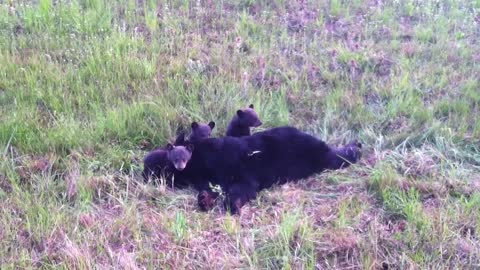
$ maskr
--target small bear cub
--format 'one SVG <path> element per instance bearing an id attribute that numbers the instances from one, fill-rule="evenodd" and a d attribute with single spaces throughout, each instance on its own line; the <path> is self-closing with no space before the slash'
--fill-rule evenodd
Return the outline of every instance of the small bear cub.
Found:
<path id="1" fill-rule="evenodd" d="M 169 143 L 166 147 L 168 162 L 169 160 L 176 170 L 181 171 L 185 168 L 187 164 L 191 157 L 194 148 L 193 144 L 188 144 L 185 146 L 181 145 L 179 146 L 175 146 Z"/>
<path id="2" fill-rule="evenodd" d="M 251 135 L 250 127 L 258 127 L 262 125 L 262 123 L 259 117 L 254 109 L 254 105 L 250 104 L 248 108 L 242 109 L 237 110 L 236 115 L 234 116 L 229 124 L 226 134 L 226 136 L 236 137 L 249 136 Z"/>
<path id="3" fill-rule="evenodd" d="M 190 141 L 194 142 L 205 138 L 209 138 L 215 126 L 215 122 L 212 121 L 207 124 L 192 122 L 191 126 L 192 132 L 189 138 Z"/>
<path id="4" fill-rule="evenodd" d="M 193 144 L 187 144 L 186 146 L 183 140 L 183 136 L 179 136 L 182 140 L 177 139 L 174 144 L 167 144 L 166 149 L 156 149 L 147 154 L 144 160 L 144 166 L 143 177 L 146 182 L 152 176 L 158 177 L 165 176 L 168 180 L 174 172 L 174 168 L 180 171 L 184 169 L 193 151 Z M 189 138 L 192 143 L 210 137 L 211 133 L 215 126 L 215 122 L 212 121 L 207 124 L 193 122 L 191 125 L 192 131 Z"/>

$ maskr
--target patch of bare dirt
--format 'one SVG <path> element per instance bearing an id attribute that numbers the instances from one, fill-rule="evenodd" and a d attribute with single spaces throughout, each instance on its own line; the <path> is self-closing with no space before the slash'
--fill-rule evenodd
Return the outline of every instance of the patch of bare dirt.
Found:
<path id="1" fill-rule="evenodd" d="M 140 37 L 144 39 L 145 41 L 150 42 L 152 38 L 152 34 L 150 30 L 146 24 L 142 22 L 138 23 L 133 27 L 133 33 L 135 37 L 140 38 Z"/>
<path id="2" fill-rule="evenodd" d="M 392 39 L 392 36 L 391 29 L 385 26 L 380 27 L 377 31 L 375 31 L 373 36 L 376 42 L 384 41 L 388 41 Z"/>
<path id="3" fill-rule="evenodd" d="M 234 268 L 243 266 L 237 253 L 236 246 L 232 239 L 225 231 L 220 228 L 209 231 L 204 231 L 197 237 L 190 239 L 188 245 L 191 250 L 196 254 L 201 254 L 202 259 L 211 267 L 215 269 L 222 268 L 227 266 Z"/>
<path id="4" fill-rule="evenodd" d="M 480 61 L 480 52 L 478 52 L 474 54 L 472 58 L 475 63 L 479 63 Z"/>
<path id="5" fill-rule="evenodd" d="M 326 22 L 324 26 L 326 33 L 336 38 L 344 39 L 348 39 L 348 35 L 349 28 L 351 25 L 351 23 L 346 21 L 345 19 L 333 19 L 331 20 Z"/>
<path id="6" fill-rule="evenodd" d="M 480 192 L 480 177 L 476 177 L 478 178 L 474 178 L 469 181 L 468 182 L 468 189 L 473 193 Z"/>
<path id="7" fill-rule="evenodd" d="M 108 198 L 110 194 L 114 191 L 115 185 L 113 181 L 110 177 L 104 176 L 105 177 L 99 176 L 93 176 L 87 179 L 86 180 L 85 187 L 91 191 L 93 195 L 94 201 L 99 202 L 104 199 Z"/>
<path id="8" fill-rule="evenodd" d="M 82 227 L 87 228 L 91 228 L 96 222 L 95 218 L 93 215 L 86 213 L 82 214 L 80 214 L 78 218 L 79 223 Z"/>
<path id="9" fill-rule="evenodd" d="M 56 156 L 52 153 L 44 155 L 32 155 L 28 156 L 20 157 L 16 160 L 17 165 L 15 169 L 20 177 L 20 182 L 24 184 L 31 184 L 33 179 L 32 178 L 34 174 L 41 174 L 46 173 L 50 171 L 55 171 L 55 166 L 54 164 L 56 160 Z"/>
<path id="10" fill-rule="evenodd" d="M 406 42 L 401 45 L 401 50 L 404 55 L 408 58 L 413 58 L 417 53 L 417 47 L 416 47 L 414 42 Z"/>
<path id="11" fill-rule="evenodd" d="M 311 88 L 315 89 L 323 85 L 326 85 L 330 82 L 323 77 L 320 69 L 317 65 L 313 64 L 309 64 L 307 67 L 307 82 Z"/>
<path id="12" fill-rule="evenodd" d="M 407 129 L 408 127 L 408 119 L 404 116 L 399 116 L 394 119 L 388 120 L 388 122 L 386 124 L 385 130 L 387 130 L 391 132 L 394 131 L 398 133 Z"/>
<path id="13" fill-rule="evenodd" d="M 318 17 L 318 11 L 308 6 L 306 1 L 301 1 L 297 2 L 289 2 L 287 9 L 286 24 L 288 33 L 298 33 L 304 31 L 306 26 L 316 21 Z"/>
<path id="14" fill-rule="evenodd" d="M 359 246 L 361 242 L 361 238 L 351 230 L 347 229 L 342 230 L 336 229 L 336 230 L 325 233 L 322 239 L 322 244 L 316 247 L 317 255 L 317 267 L 323 269 L 332 267 L 332 263 L 337 269 L 340 268 L 346 269 L 350 268 L 355 269 L 360 266 L 360 262 L 355 259 L 360 257 L 360 251 Z"/>
<path id="15" fill-rule="evenodd" d="M 127 224 L 117 224 L 113 223 L 111 228 L 106 231 L 106 236 L 108 243 L 108 247 L 113 251 L 124 250 L 128 252 L 133 252 L 137 245 L 134 235 L 132 231 Z"/>
<path id="16" fill-rule="evenodd" d="M 2 174 L 0 174 L 0 189 L 6 193 L 11 193 L 13 190 L 10 180 L 4 175 Z"/>
<path id="17" fill-rule="evenodd" d="M 427 176 L 433 176 L 437 171 L 437 167 L 440 161 L 430 155 L 424 154 L 419 152 L 417 153 L 410 153 L 405 157 L 404 164 L 406 167 L 404 174 L 406 176 L 412 176 L 416 177 Z"/>
<path id="18" fill-rule="evenodd" d="M 386 56 L 384 53 L 380 53 L 380 54 L 372 59 L 374 66 L 374 71 L 377 76 L 385 77 L 390 75 L 392 67 L 394 63 L 394 61 Z"/>
<path id="19" fill-rule="evenodd" d="M 279 90 L 283 83 L 283 77 L 281 73 L 280 69 L 273 66 L 267 66 L 264 56 L 257 59 L 256 66 L 256 70 L 251 76 L 254 87 L 259 88 L 265 88 L 266 90 L 273 91 Z"/>

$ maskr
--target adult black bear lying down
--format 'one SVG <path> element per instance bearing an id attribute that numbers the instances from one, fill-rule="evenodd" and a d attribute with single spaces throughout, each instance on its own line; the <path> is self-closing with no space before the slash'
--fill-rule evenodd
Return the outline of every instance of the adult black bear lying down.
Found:
<path id="1" fill-rule="evenodd" d="M 293 181 L 313 175 L 327 169 L 338 169 L 357 162 L 361 156 L 361 143 L 353 142 L 341 148 L 334 148 L 329 146 L 324 142 L 293 127 L 280 127 L 256 133 L 251 136 L 237 138 L 233 137 L 215 138 L 210 138 L 195 142 L 188 148 L 193 150 L 191 158 L 184 169 L 175 173 L 175 177 L 184 182 L 188 182 L 199 191 L 199 207 L 205 210 L 209 209 L 213 200 L 219 195 L 209 190 L 209 182 L 215 185 L 220 185 L 226 194 L 226 205 L 232 213 L 238 213 L 241 207 L 248 201 L 255 198 L 258 191 L 271 186 L 275 183 L 284 183 L 288 181 Z"/>

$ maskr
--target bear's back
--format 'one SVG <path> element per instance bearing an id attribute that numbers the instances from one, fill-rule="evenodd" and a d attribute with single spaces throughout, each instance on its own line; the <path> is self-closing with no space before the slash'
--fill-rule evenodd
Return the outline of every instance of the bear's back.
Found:
<path id="1" fill-rule="evenodd" d="M 245 139 L 255 153 L 249 161 L 248 166 L 251 171 L 256 174 L 263 187 L 268 187 L 278 180 L 283 181 L 283 179 L 296 179 L 306 177 L 315 172 L 323 170 L 326 166 L 327 158 L 330 149 L 326 143 L 293 127 L 285 126 L 287 127 L 280 127 L 256 133 Z"/>
<path id="2" fill-rule="evenodd" d="M 187 168 L 189 174 L 193 176 L 212 177 L 220 175 L 235 175 L 240 174 L 244 164 L 243 158 L 247 157 L 248 151 L 248 146 L 244 139 L 235 137 L 223 137 L 221 138 L 209 138 L 194 142 L 194 148 L 191 159 L 188 164 Z"/>

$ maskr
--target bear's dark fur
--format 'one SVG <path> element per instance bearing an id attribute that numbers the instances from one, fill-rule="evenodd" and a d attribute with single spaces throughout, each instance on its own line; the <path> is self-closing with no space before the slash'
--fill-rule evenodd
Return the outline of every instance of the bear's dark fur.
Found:
<path id="1" fill-rule="evenodd" d="M 194 122 L 191 125 L 192 132 L 189 138 L 190 141 L 194 142 L 205 138 L 209 138 L 211 135 L 211 133 L 215 126 L 215 122 L 212 121 L 207 124 L 200 123 Z"/>
<path id="2" fill-rule="evenodd" d="M 244 204 L 255 197 L 257 192 L 274 184 L 297 180 L 321 172 L 326 169 L 337 169 L 349 166 L 349 164 L 357 162 L 360 157 L 361 144 L 354 142 L 342 148 L 334 148 L 329 146 L 324 142 L 293 127 L 280 127 L 257 133 L 250 136 L 240 137 L 208 138 L 194 143 L 194 151 L 184 170 L 181 171 L 183 181 L 189 183 L 199 191 L 199 206 L 203 209 L 208 209 L 210 200 L 218 195 L 210 190 L 209 182 L 215 185 L 220 185 L 227 196 L 226 203 L 232 213 L 237 213 Z"/>
<path id="3" fill-rule="evenodd" d="M 144 169 L 142 175 L 146 183 L 151 177 L 161 178 L 159 177 L 170 177 L 170 174 L 174 171 L 173 165 L 168 159 L 168 152 L 163 149 L 157 149 L 148 153 L 145 157 L 143 161 L 144 165 Z"/>
<path id="4" fill-rule="evenodd" d="M 167 181 L 170 184 L 173 175 L 175 171 L 173 165 L 174 159 L 178 158 L 182 159 L 187 158 L 186 160 L 190 159 L 191 152 L 188 144 L 185 144 L 183 134 L 178 137 L 174 144 L 175 146 L 168 144 L 166 149 L 156 149 L 150 152 L 144 159 L 144 167 L 143 176 L 145 181 L 148 181 L 150 177 L 155 176 L 153 177 L 159 178 L 163 176 Z M 189 139 L 192 142 L 198 141 L 210 137 L 212 131 L 215 126 L 215 122 L 212 121 L 207 124 L 193 122 L 191 125 L 192 130 Z M 180 186 L 183 184 L 179 181 L 177 184 Z M 186 146 L 183 148 L 179 146 Z"/>
<path id="5" fill-rule="evenodd" d="M 247 136 L 251 135 L 250 127 L 259 127 L 262 123 L 259 118 L 254 108 L 253 104 L 250 104 L 248 108 L 244 109 L 239 109 L 229 124 L 227 129 L 226 136 L 238 137 Z"/>
<path id="6" fill-rule="evenodd" d="M 163 177 L 166 179 L 168 184 L 170 184 L 172 179 L 173 174 L 177 171 L 175 167 L 182 168 L 179 165 L 175 166 L 175 163 L 185 162 L 185 166 L 190 158 L 193 150 L 193 145 L 189 144 L 190 143 L 184 141 L 184 133 L 180 137 L 179 135 L 173 145 L 169 143 L 166 145 L 165 149 L 160 148 L 152 151 L 148 153 L 145 157 L 143 161 L 144 165 L 144 169 L 142 175 L 146 183 L 151 177 L 159 178 Z"/>

